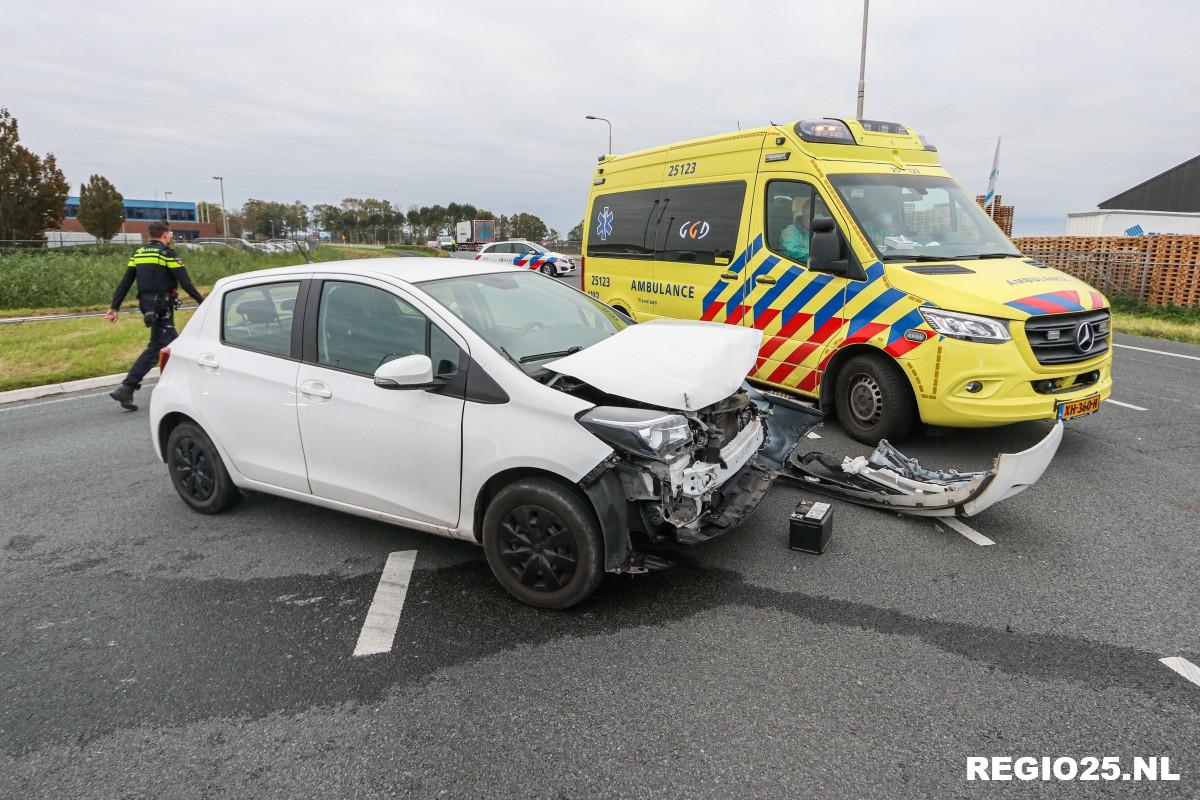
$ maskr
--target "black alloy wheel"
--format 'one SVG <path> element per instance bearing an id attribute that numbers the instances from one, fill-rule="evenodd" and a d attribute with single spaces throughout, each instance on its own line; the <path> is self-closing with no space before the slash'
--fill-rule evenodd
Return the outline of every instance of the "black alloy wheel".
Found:
<path id="1" fill-rule="evenodd" d="M 171 467 L 174 479 L 181 490 L 193 502 L 202 503 L 210 498 L 215 490 L 216 482 L 215 470 L 211 454 L 193 438 L 188 436 L 177 439 L 171 454 Z"/>
<path id="2" fill-rule="evenodd" d="M 482 541 L 489 566 L 497 579 L 506 590 L 522 602 L 539 608 L 564 609 L 574 606 L 592 594 L 604 577 L 604 548 L 599 526 L 593 508 L 580 491 L 556 480 L 527 476 L 504 486 L 490 500 L 483 519 Z"/>
<path id="3" fill-rule="evenodd" d="M 193 422 L 187 421 L 179 424 L 172 429 L 165 446 L 168 468 L 172 482 L 181 499 L 193 509 L 201 513 L 214 514 L 228 509 L 240 500 L 241 492 L 234 484 L 213 442 L 201 428 Z"/>
<path id="4" fill-rule="evenodd" d="M 577 563 L 577 552 L 573 535 L 560 518 L 550 510 L 525 504 L 510 510 L 501 521 L 500 555 L 510 572 L 525 586 L 538 591 L 555 591 L 568 584 L 575 574 Z"/>

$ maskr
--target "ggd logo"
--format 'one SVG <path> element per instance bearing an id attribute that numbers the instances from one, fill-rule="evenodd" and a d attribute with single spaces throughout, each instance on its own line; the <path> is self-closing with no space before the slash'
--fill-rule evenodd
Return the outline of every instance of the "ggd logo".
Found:
<path id="1" fill-rule="evenodd" d="M 705 238 L 710 231 L 710 225 L 707 221 L 699 220 L 694 221 L 688 220 L 681 225 L 678 232 L 680 238 L 686 239 L 699 240 Z"/>

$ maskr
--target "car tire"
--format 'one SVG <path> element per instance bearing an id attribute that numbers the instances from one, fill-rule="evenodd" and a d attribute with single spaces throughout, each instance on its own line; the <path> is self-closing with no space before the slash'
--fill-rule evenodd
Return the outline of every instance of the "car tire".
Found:
<path id="1" fill-rule="evenodd" d="M 556 274 L 552 264 L 547 263 L 540 266 L 540 271 L 545 275 L 554 277 Z"/>
<path id="2" fill-rule="evenodd" d="M 213 442 L 197 424 L 185 422 L 176 426 L 169 435 L 166 447 L 167 462 L 172 482 L 181 499 L 194 510 L 206 514 L 217 514 L 235 505 L 241 498 L 241 492 L 234 484 Z"/>
<path id="3" fill-rule="evenodd" d="M 838 418 L 844 430 L 855 439 L 871 446 L 883 438 L 893 442 L 901 442 L 911 434 L 916 415 L 916 404 L 909 384 L 893 361 L 873 354 L 862 354 L 851 357 L 837 373 L 834 402 Z"/>
<path id="4" fill-rule="evenodd" d="M 488 564 L 500 584 L 521 602 L 543 609 L 567 609 L 581 602 L 593 593 L 603 579 L 603 546 L 600 530 L 592 509 L 575 493 L 554 481 L 525 477 L 507 485 L 491 499 L 483 519 L 483 544 Z"/>

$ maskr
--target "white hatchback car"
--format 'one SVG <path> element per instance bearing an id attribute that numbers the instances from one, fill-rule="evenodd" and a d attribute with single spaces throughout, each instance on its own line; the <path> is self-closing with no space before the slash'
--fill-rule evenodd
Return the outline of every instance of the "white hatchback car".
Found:
<path id="1" fill-rule="evenodd" d="M 539 271 L 545 274 L 559 277 L 574 274 L 576 270 L 576 261 L 569 256 L 549 250 L 541 245 L 527 240 L 508 240 L 487 245 L 481 249 L 476 256 L 476 260 L 508 264 L 521 268 Z"/>
<path id="2" fill-rule="evenodd" d="M 539 607 L 568 608 L 590 595 L 606 572 L 641 572 L 666 563 L 632 549 L 631 531 L 652 541 L 700 542 L 737 524 L 755 507 L 804 431 L 818 424 L 819 415 L 797 404 L 767 399 L 743 382 L 757 355 L 761 333 L 751 328 L 699 322 L 657 321 L 637 325 L 589 296 L 543 275 L 469 261 L 408 257 L 303 265 L 224 277 L 162 357 L 163 372 L 151 399 L 151 436 L 181 498 L 196 511 L 214 514 L 235 504 L 242 490 L 261 491 L 481 544 L 494 575 L 516 598 Z"/>

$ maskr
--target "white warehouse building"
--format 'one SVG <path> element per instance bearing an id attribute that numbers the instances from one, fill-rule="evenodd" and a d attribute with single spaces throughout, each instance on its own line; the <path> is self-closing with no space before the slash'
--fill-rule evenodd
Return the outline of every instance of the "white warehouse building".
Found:
<path id="1" fill-rule="evenodd" d="M 1068 214 L 1066 236 L 1122 236 L 1182 234 L 1200 234 L 1200 213 L 1156 211 L 1118 210 L 1101 210 Z"/>

